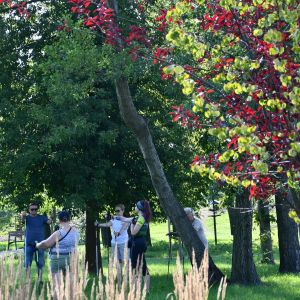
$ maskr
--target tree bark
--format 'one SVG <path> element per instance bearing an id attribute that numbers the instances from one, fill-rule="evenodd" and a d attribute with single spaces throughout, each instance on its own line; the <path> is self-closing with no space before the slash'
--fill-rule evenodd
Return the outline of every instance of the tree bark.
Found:
<path id="1" fill-rule="evenodd" d="M 134 105 L 127 80 L 127 79 L 123 77 L 116 80 L 115 83 L 119 106 L 121 115 L 125 123 L 134 133 L 137 139 L 141 151 L 150 174 L 153 186 L 160 201 L 161 206 L 168 217 L 175 226 L 186 248 L 191 258 L 194 250 L 197 264 L 200 265 L 204 252 L 205 248 L 194 230 L 183 209 L 176 199 L 168 183 L 155 147 L 147 124 L 143 117 L 138 114 Z M 219 281 L 224 275 L 216 266 L 211 258 L 209 258 L 209 278 L 211 283 Z"/>
<path id="2" fill-rule="evenodd" d="M 270 264 L 274 264 L 274 258 L 272 244 L 271 228 L 270 223 L 270 217 L 269 208 L 268 206 L 269 202 L 259 200 L 258 205 L 258 214 L 260 230 L 260 242 L 261 246 L 262 256 L 261 262 L 263 263 Z"/>
<path id="3" fill-rule="evenodd" d="M 290 218 L 288 214 L 291 207 L 293 207 L 293 199 L 291 191 L 287 193 L 281 190 L 277 192 L 275 197 L 276 205 L 277 222 L 280 260 L 279 273 L 296 273 L 300 272 L 300 251 L 298 233 L 298 227 L 296 223 Z"/>
<path id="4" fill-rule="evenodd" d="M 86 261 L 88 268 L 88 272 L 90 273 L 97 274 L 96 253 L 96 245 L 97 241 L 96 236 L 96 229 L 94 225 L 95 220 L 99 219 L 98 218 L 99 212 L 95 204 L 96 202 L 97 201 L 92 202 L 91 200 L 86 206 L 86 240 L 85 247 L 86 257 Z M 103 271 L 102 264 L 102 260 L 100 248 L 100 243 L 98 243 L 98 271 L 100 270 L 102 275 Z"/>
<path id="5" fill-rule="evenodd" d="M 260 280 L 256 271 L 256 268 L 253 260 L 252 245 L 252 212 L 251 203 L 248 198 L 249 192 L 245 191 L 243 193 L 237 196 L 235 207 L 231 209 L 229 214 L 232 234 L 233 234 L 232 266 L 231 276 L 230 280 L 232 283 L 236 283 L 248 285 L 256 285 L 260 284 Z"/>

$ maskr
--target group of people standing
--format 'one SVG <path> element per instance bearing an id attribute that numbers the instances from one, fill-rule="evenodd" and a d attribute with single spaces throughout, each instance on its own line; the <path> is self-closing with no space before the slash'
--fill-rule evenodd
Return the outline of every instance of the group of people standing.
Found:
<path id="1" fill-rule="evenodd" d="M 65 272 L 67 267 L 70 263 L 71 254 L 75 252 L 79 239 L 79 233 L 77 229 L 70 225 L 70 216 L 69 212 L 64 210 L 59 213 L 58 217 L 60 224 L 58 230 L 54 231 L 51 236 L 45 239 L 44 225 L 52 222 L 51 218 L 38 214 L 39 206 L 35 203 L 29 204 L 29 214 L 23 213 L 21 215 L 26 227 L 25 236 L 25 266 L 27 270 L 32 263 L 34 253 L 37 252 L 38 281 L 42 284 L 42 271 L 44 264 L 44 250 L 49 248 L 50 266 L 51 272 L 53 277 L 58 277 L 61 272 Z M 125 207 L 122 203 L 115 206 L 115 214 L 110 221 L 103 223 L 94 222 L 96 227 L 110 227 L 112 231 L 112 238 L 111 242 L 113 255 L 117 253 L 118 282 L 121 283 L 122 270 L 122 266 L 125 260 L 130 259 L 132 270 L 141 267 L 147 292 L 150 287 L 150 276 L 145 256 L 147 248 L 147 235 L 152 215 L 149 202 L 145 200 L 139 200 L 134 207 L 138 217 L 124 217 Z M 190 208 L 183 208 L 198 236 L 206 248 L 209 246 L 204 232 L 204 228 L 200 219 L 196 217 L 194 211 Z M 126 252 L 130 254 L 125 257 Z"/>
<path id="2" fill-rule="evenodd" d="M 127 252 L 129 255 L 132 269 L 134 270 L 142 264 L 142 272 L 147 291 L 149 291 L 150 285 L 150 276 L 146 261 L 145 254 L 147 247 L 147 234 L 149 227 L 149 223 L 151 219 L 152 215 L 149 202 L 145 200 L 139 200 L 135 206 L 135 211 L 139 216 L 128 218 L 124 217 L 125 207 L 122 203 L 115 206 L 115 215 L 109 222 L 103 223 L 95 222 L 95 226 L 102 227 L 111 227 L 112 231 L 112 238 L 111 242 L 113 255 L 117 253 L 118 266 L 117 264 L 118 272 L 118 281 L 120 282 L 122 274 L 122 266 L 124 262 L 128 257 L 124 257 Z M 129 239 L 128 230 L 130 234 L 130 238 Z M 129 250 L 125 250 L 128 246 Z"/>
<path id="3" fill-rule="evenodd" d="M 25 260 L 25 267 L 27 270 L 31 266 L 34 254 L 36 251 L 36 260 L 38 271 L 38 281 L 42 284 L 42 271 L 45 263 L 44 254 L 44 249 L 49 249 L 50 265 L 51 272 L 53 277 L 58 277 L 61 271 L 64 272 L 69 264 L 71 255 L 76 249 L 79 238 L 79 234 L 78 230 L 70 225 L 70 214 L 66 211 L 62 211 L 57 215 L 60 223 L 59 229 L 53 232 L 51 236 L 45 239 L 45 224 L 51 224 L 51 218 L 38 214 L 39 205 L 35 203 L 31 203 L 28 209 L 29 215 L 24 212 L 20 215 L 25 223 L 25 244 L 24 248 Z M 115 216 L 107 223 L 102 223 L 95 222 L 95 226 L 102 227 L 111 227 L 113 231 L 112 238 L 112 251 L 117 253 L 119 281 L 122 273 L 122 264 L 126 258 L 124 256 L 126 247 L 130 246 L 130 256 L 132 269 L 136 269 L 142 262 L 142 270 L 147 290 L 149 290 L 150 282 L 150 278 L 145 257 L 147 246 L 146 238 L 151 217 L 151 211 L 149 202 L 145 200 L 141 200 L 136 203 L 135 209 L 138 215 L 137 217 L 127 218 L 123 216 L 125 209 L 124 204 L 118 204 L 115 208 Z M 131 237 L 129 242 L 128 232 L 128 228 L 130 228 Z"/>

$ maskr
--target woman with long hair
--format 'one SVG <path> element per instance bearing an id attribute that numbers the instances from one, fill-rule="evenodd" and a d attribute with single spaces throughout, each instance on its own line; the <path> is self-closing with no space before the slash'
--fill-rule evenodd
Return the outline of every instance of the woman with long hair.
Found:
<path id="1" fill-rule="evenodd" d="M 140 264 L 142 263 L 142 274 L 143 274 L 147 292 L 149 292 L 150 284 L 150 275 L 147 266 L 145 255 L 147 248 L 147 234 L 149 227 L 149 223 L 151 220 L 152 215 L 149 202 L 145 200 L 141 200 L 136 203 L 135 210 L 139 216 L 136 218 L 122 218 L 122 221 L 130 221 L 131 223 L 130 229 L 132 238 L 132 242 L 130 254 L 131 258 L 131 263 L 132 269 L 140 268 Z"/>

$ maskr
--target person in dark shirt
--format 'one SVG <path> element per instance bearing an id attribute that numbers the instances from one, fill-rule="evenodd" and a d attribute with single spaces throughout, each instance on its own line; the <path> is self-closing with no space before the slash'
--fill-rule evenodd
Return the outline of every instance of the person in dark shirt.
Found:
<path id="1" fill-rule="evenodd" d="M 146 286 L 146 291 L 149 292 L 150 286 L 150 276 L 146 261 L 145 255 L 147 248 L 147 232 L 149 229 L 149 223 L 151 219 L 152 215 L 149 202 L 146 200 L 141 200 L 136 203 L 135 210 L 138 215 L 136 218 L 132 218 L 118 217 L 120 221 L 126 222 L 130 222 L 131 224 L 130 228 L 132 237 L 132 242 L 130 254 L 131 259 L 131 263 L 132 269 L 139 269 L 141 263 L 142 265 L 142 273 L 144 277 L 144 281 Z"/>
<path id="2" fill-rule="evenodd" d="M 37 203 L 30 203 L 28 208 L 29 214 L 26 214 L 26 212 L 22 212 L 21 216 L 23 221 L 25 224 L 25 240 L 24 244 L 25 258 L 25 267 L 27 272 L 31 266 L 32 262 L 35 251 L 37 251 L 37 258 L 36 262 L 38 270 L 38 282 L 41 283 L 42 281 L 42 269 L 44 265 L 45 261 L 44 256 L 44 250 L 40 249 L 36 249 L 35 244 L 45 239 L 45 224 L 51 224 L 51 219 L 44 215 L 39 215 L 38 212 L 39 207 Z"/>

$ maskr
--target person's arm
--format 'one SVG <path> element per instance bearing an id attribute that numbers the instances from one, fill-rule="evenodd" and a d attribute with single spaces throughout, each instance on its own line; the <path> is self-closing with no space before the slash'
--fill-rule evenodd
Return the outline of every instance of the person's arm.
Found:
<path id="1" fill-rule="evenodd" d="M 49 219 L 48 217 L 46 222 L 49 226 L 52 222 L 52 220 L 50 216 Z"/>
<path id="2" fill-rule="evenodd" d="M 40 249 L 44 249 L 51 248 L 56 242 L 57 241 L 58 241 L 60 235 L 58 231 L 55 232 L 47 239 L 40 242 L 36 244 L 36 248 Z"/>
<path id="3" fill-rule="evenodd" d="M 100 228 L 101 227 L 111 227 L 112 225 L 111 221 L 104 223 L 98 223 L 96 220 L 94 224 L 95 226 Z"/>
<path id="4" fill-rule="evenodd" d="M 137 234 L 141 228 L 143 226 L 139 224 L 132 224 L 131 227 L 131 233 L 133 236 Z"/>
<path id="5" fill-rule="evenodd" d="M 116 236 L 120 236 L 125 230 L 126 232 L 129 226 L 129 223 L 127 223 L 123 222 L 123 224 L 120 230 L 118 230 L 120 231 L 115 233 Z"/>
<path id="6" fill-rule="evenodd" d="M 136 224 L 133 224 L 132 222 L 131 227 L 131 233 L 133 236 L 137 234 L 140 230 L 143 225 L 144 225 L 145 221 L 144 217 L 139 216 L 136 222 Z"/>
<path id="7" fill-rule="evenodd" d="M 52 221 L 51 217 L 48 218 L 47 215 L 44 215 L 44 223 L 49 225 L 53 222 Z"/>
<path id="8" fill-rule="evenodd" d="M 126 223 L 130 224 L 134 218 L 135 217 L 129 217 L 129 218 L 122 216 L 114 216 L 114 219 L 121 221 L 125 223 Z"/>
<path id="9" fill-rule="evenodd" d="M 20 216 L 22 224 L 23 222 L 24 224 L 27 214 L 24 210 L 23 212 L 21 212 Z"/>

